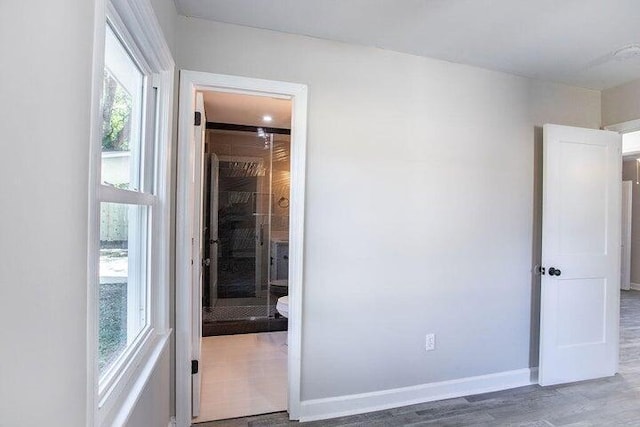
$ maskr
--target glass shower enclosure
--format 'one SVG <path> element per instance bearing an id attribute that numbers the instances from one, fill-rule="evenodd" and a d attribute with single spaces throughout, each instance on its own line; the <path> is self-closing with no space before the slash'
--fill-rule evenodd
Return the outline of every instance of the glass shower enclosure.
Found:
<path id="1" fill-rule="evenodd" d="M 290 135 L 270 134 L 258 128 L 258 132 L 219 130 L 207 130 L 205 150 L 203 213 L 204 225 L 203 233 L 205 266 L 203 277 L 203 336 L 215 335 L 286 330 L 287 320 L 278 316 L 275 306 L 278 298 L 287 294 L 288 286 L 289 200 L 290 170 Z"/>

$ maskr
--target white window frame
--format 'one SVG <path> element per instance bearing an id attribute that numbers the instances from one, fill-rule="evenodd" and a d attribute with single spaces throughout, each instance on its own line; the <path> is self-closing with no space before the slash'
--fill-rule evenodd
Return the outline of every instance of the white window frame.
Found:
<path id="1" fill-rule="evenodd" d="M 170 204 L 171 172 L 171 153 L 174 73 L 175 65 L 149 0 L 96 0 L 94 35 L 91 140 L 89 171 L 89 217 L 87 319 L 87 426 L 125 425 L 161 354 L 167 350 L 171 330 L 169 324 L 170 238 L 171 231 Z M 105 373 L 101 381 L 98 365 L 99 291 L 99 266 L 100 206 L 102 202 L 120 203 L 147 206 L 147 270 L 143 272 L 147 283 L 146 306 L 146 326 Z M 141 179 L 148 186 L 140 191 L 121 190 L 101 184 L 101 146 L 102 130 L 101 103 L 103 84 L 105 45 L 105 32 L 108 25 L 113 29 L 142 71 L 148 76 L 144 101 L 147 106 L 154 103 L 152 110 L 146 110 L 145 120 L 153 125 L 148 131 L 153 136 L 142 140 L 149 144 L 143 151 L 147 158 L 141 164 L 153 164 L 153 170 L 141 168 Z M 150 95 L 156 87 L 155 97 Z"/>
<path id="2" fill-rule="evenodd" d="M 624 138 L 624 134 L 640 131 L 640 119 L 638 119 L 629 121 L 606 126 L 603 129 L 613 131 L 620 133 Z M 622 158 L 636 158 L 640 153 L 639 149 L 626 152 L 622 151 Z"/>

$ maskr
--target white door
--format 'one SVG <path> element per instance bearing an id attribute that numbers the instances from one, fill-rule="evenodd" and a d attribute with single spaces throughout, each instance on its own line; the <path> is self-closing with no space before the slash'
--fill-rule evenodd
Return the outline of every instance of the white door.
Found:
<path id="1" fill-rule="evenodd" d="M 210 230 L 209 237 L 209 254 L 210 258 L 209 267 L 209 284 L 210 306 L 214 308 L 217 298 L 218 264 L 218 219 L 219 197 L 219 158 L 214 154 L 210 154 L 210 179 L 211 181 L 209 198 L 210 202 L 210 221 L 209 226 Z"/>
<path id="2" fill-rule="evenodd" d="M 621 289 L 630 291 L 631 254 L 631 241 L 632 207 L 632 195 L 633 181 L 623 181 L 622 186 L 622 213 L 621 236 Z"/>
<path id="3" fill-rule="evenodd" d="M 577 381 L 614 375 L 617 369 L 618 353 L 621 205 L 621 136 L 613 132 L 545 124 L 543 154 L 543 188 L 542 263 L 544 270 L 541 283 L 541 314 L 539 384 L 546 385 Z"/>
<path id="4" fill-rule="evenodd" d="M 204 156 L 204 148 L 206 124 L 206 120 L 202 93 L 196 93 L 196 116 L 194 120 L 193 156 L 194 172 L 192 186 L 193 190 L 194 210 L 192 237 L 192 257 L 193 261 L 192 268 L 192 347 L 192 370 L 192 417 L 199 416 L 200 410 L 201 378 L 201 365 L 200 361 L 201 353 L 202 321 L 202 242 L 203 211 L 202 207 L 203 191 L 203 182 L 202 175 Z"/>

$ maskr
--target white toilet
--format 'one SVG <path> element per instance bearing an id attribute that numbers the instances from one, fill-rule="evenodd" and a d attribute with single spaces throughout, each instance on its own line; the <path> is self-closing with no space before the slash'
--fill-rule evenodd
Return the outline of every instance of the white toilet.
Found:
<path id="1" fill-rule="evenodd" d="M 286 295 L 277 299 L 276 309 L 279 314 L 288 319 L 288 295 Z M 288 336 L 285 341 L 285 345 L 288 345 Z"/>
<path id="2" fill-rule="evenodd" d="M 288 313 L 289 309 L 288 304 L 288 295 L 286 295 L 277 299 L 276 310 L 277 310 L 279 314 L 286 318 L 288 318 Z"/>

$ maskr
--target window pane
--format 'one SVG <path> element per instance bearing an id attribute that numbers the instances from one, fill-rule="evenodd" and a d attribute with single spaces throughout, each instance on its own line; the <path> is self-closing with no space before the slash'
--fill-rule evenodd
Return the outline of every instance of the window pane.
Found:
<path id="1" fill-rule="evenodd" d="M 128 344 L 132 343 L 148 323 L 147 314 L 147 206 L 142 206 L 111 203 L 101 203 L 100 218 L 100 238 L 99 337 L 99 368 L 101 376 L 125 350 Z"/>
<path id="2" fill-rule="evenodd" d="M 636 131 L 634 132 L 626 133 L 622 135 L 622 152 L 623 154 L 640 152 L 640 131 Z"/>
<path id="3" fill-rule="evenodd" d="M 107 25 L 105 44 L 105 65 L 103 86 L 102 127 L 102 166 L 101 177 L 103 184 L 125 189 L 140 190 L 140 168 L 142 156 L 142 146 L 141 142 L 142 130 L 142 102 L 144 82 L 144 76 L 113 31 Z"/>

